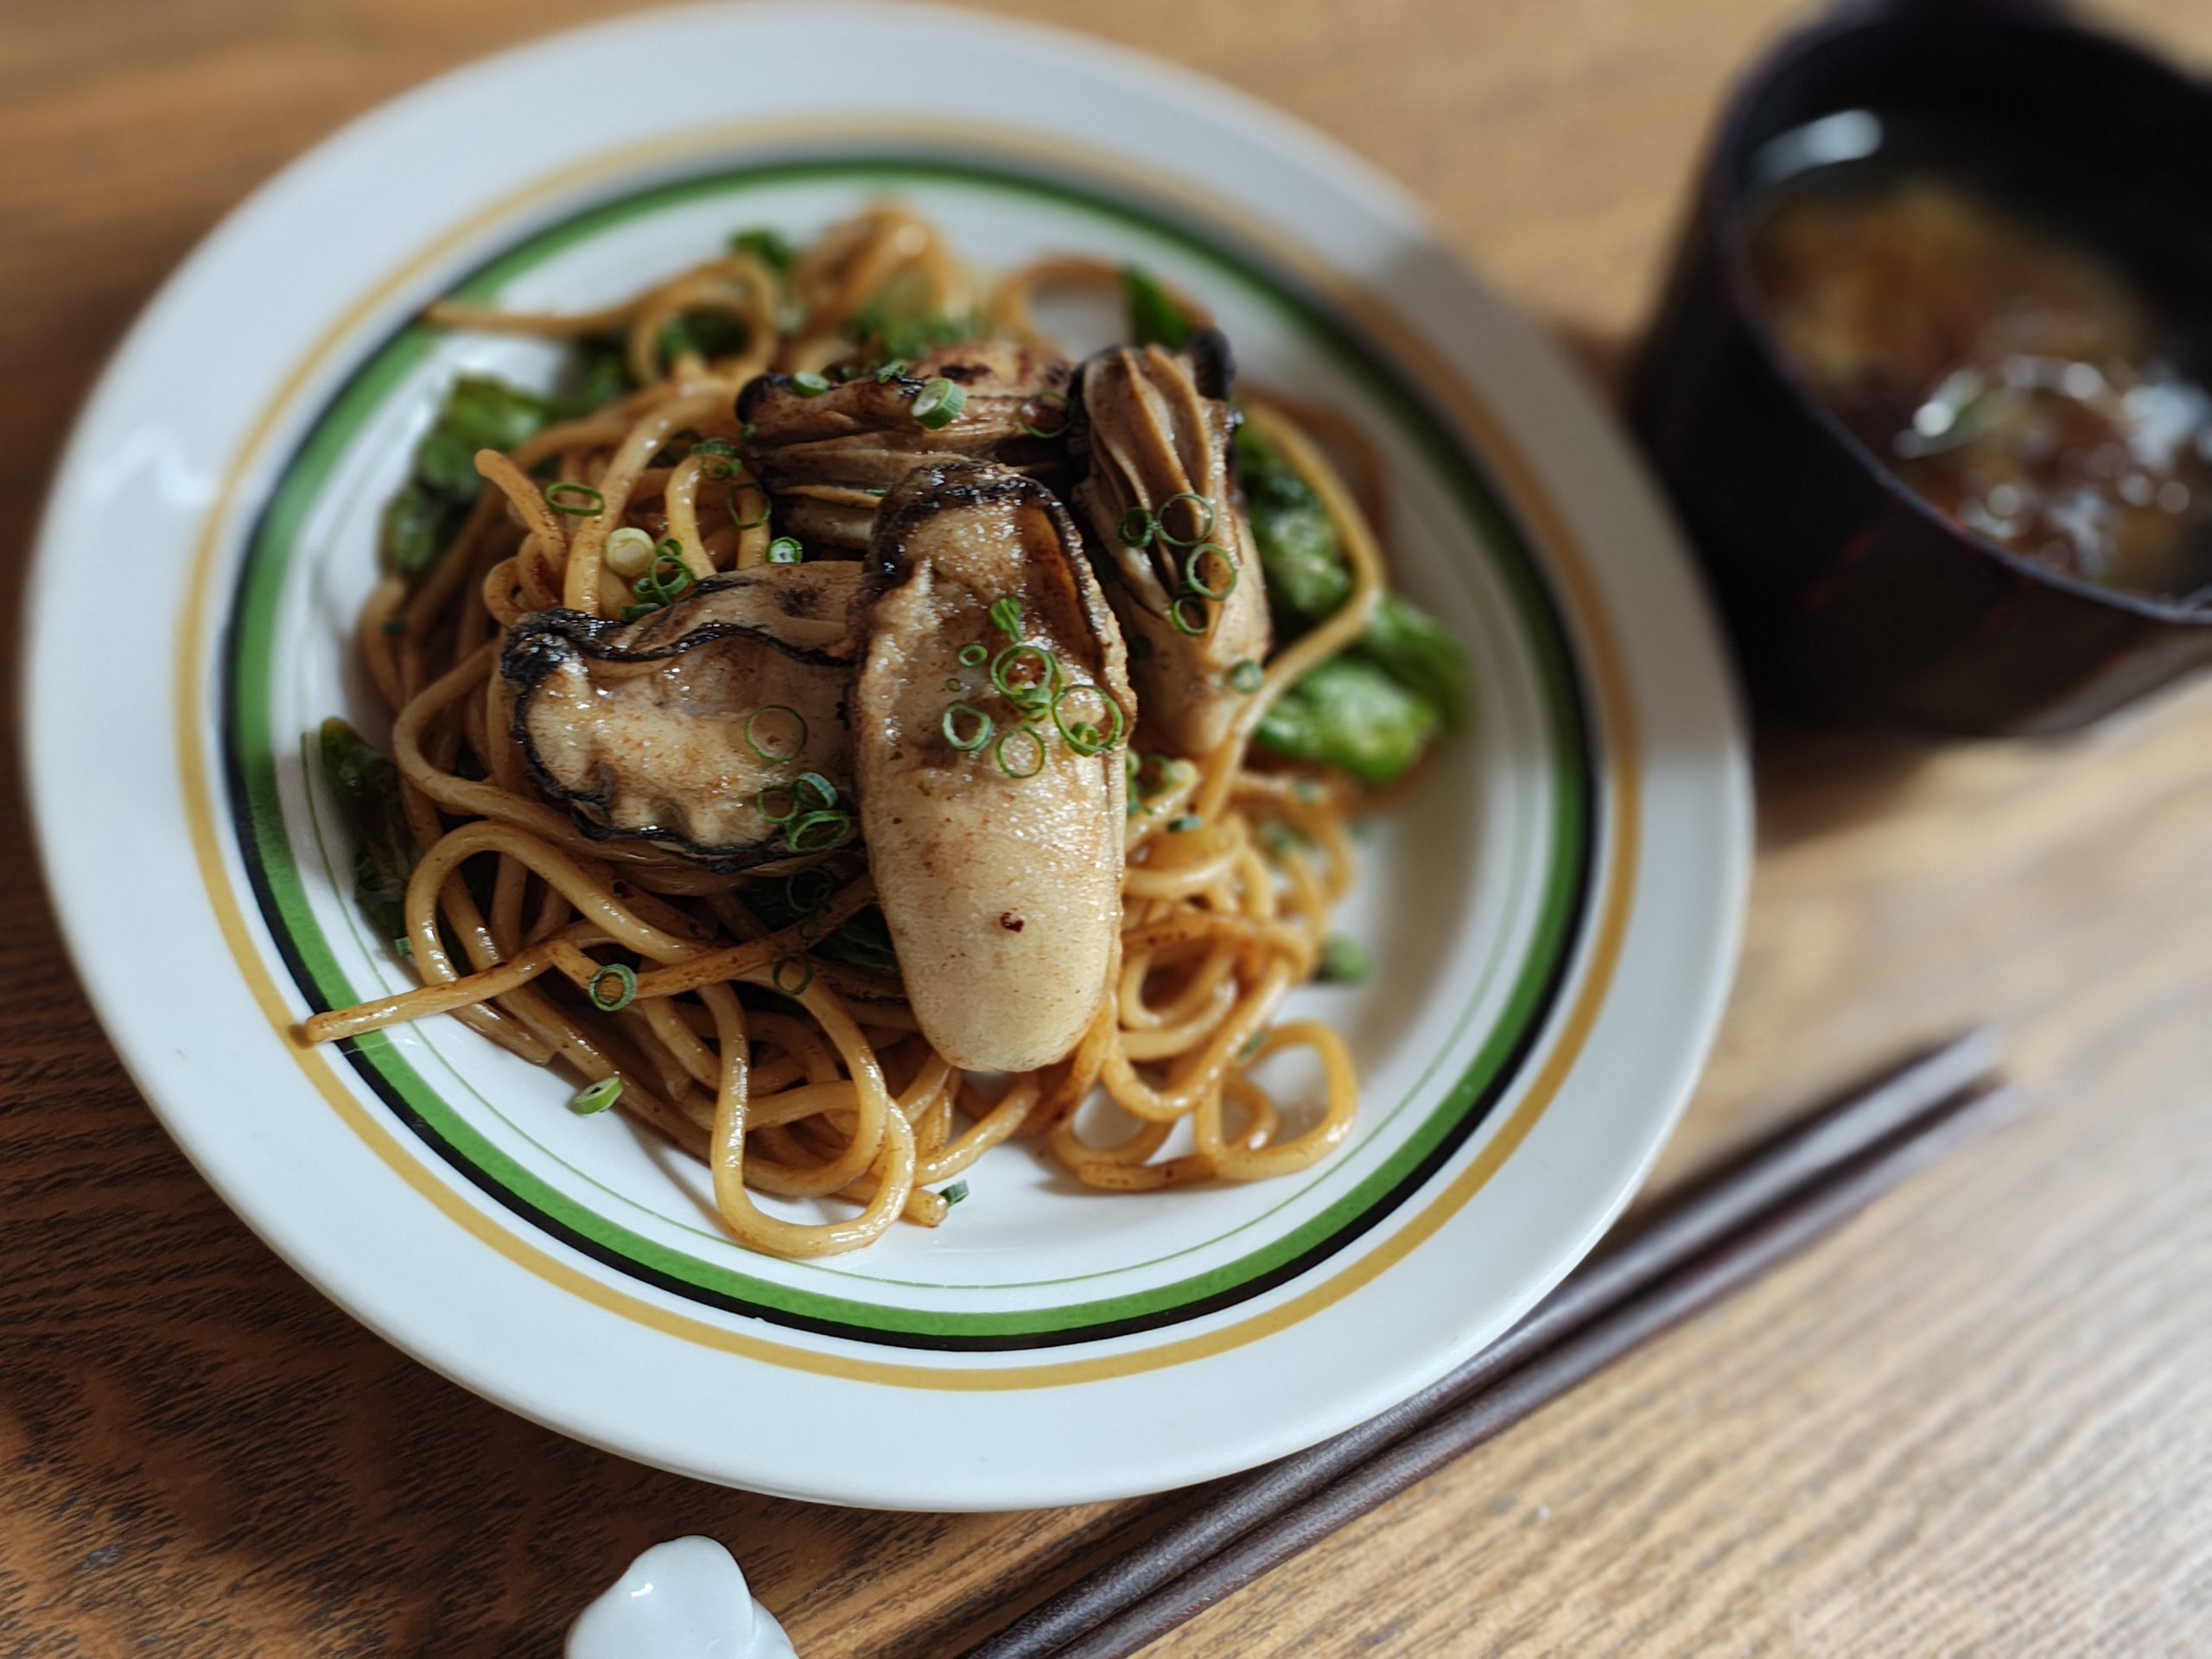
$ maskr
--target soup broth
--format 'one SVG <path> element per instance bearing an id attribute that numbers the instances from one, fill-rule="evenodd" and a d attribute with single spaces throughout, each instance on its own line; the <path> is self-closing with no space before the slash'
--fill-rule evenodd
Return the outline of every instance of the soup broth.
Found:
<path id="1" fill-rule="evenodd" d="M 2133 272 L 2058 221 L 2028 215 L 1971 177 L 1940 167 L 1882 157 L 1811 171 L 1775 189 L 1746 227 L 1747 260 L 1775 339 L 1796 372 L 1834 416 L 1923 500 L 1965 527 L 2075 577 L 2169 599 L 2212 599 L 2212 410 L 2190 327 Z"/>

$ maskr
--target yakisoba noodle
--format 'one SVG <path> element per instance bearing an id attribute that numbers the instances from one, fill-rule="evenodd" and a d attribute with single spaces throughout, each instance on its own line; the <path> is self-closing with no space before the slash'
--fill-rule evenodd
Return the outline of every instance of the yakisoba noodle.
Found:
<path id="1" fill-rule="evenodd" d="M 1351 572 L 1349 600 L 1273 658 L 1217 751 L 1169 757 L 1142 743 L 1146 791 L 1132 797 L 1117 961 L 1098 1012 L 1068 1058 L 1023 1076 L 977 1079 L 953 1068 L 923 1036 L 894 980 L 812 952 L 875 896 L 849 855 L 818 866 L 812 902 L 796 924 L 772 929 L 747 901 L 765 885 L 787 889 L 807 874 L 723 874 L 640 842 L 592 837 L 534 786 L 513 734 L 512 690 L 498 667 L 503 634 L 519 618 L 555 607 L 613 617 L 632 596 L 629 579 L 608 566 L 612 533 L 642 519 L 696 578 L 763 565 L 774 541 L 769 500 L 748 470 L 696 450 L 668 465 L 671 439 L 740 441 L 733 397 L 760 372 L 818 370 L 849 350 L 841 333 L 871 299 L 894 291 L 929 314 L 962 314 L 974 303 L 966 274 L 928 223 L 886 207 L 832 228 L 783 276 L 746 251 L 698 265 L 620 305 L 582 315 L 523 315 L 445 303 L 429 319 L 452 327 L 580 339 L 619 334 L 634 390 L 477 461 L 485 486 L 448 548 L 417 582 L 390 575 L 365 607 L 357 642 L 369 679 L 388 708 L 408 826 L 422 854 L 404 887 L 404 947 L 422 988 L 309 1020 L 307 1038 L 325 1041 L 445 1013 L 522 1058 L 581 1078 L 585 1105 L 606 1096 L 708 1164 L 721 1217 L 747 1247 L 787 1256 L 817 1256 L 865 1246 L 900 1217 L 934 1226 L 948 1206 L 938 1188 L 1016 1134 L 1036 1136 L 1077 1179 L 1097 1189 L 1148 1190 L 1212 1179 L 1256 1179 L 1307 1167 L 1347 1137 L 1358 1092 L 1344 1039 L 1319 1021 L 1274 1022 L 1287 994 L 1312 976 L 1353 868 L 1346 822 L 1353 790 L 1332 772 L 1247 764 L 1254 729 L 1283 690 L 1360 638 L 1386 582 L 1369 518 L 1287 404 L 1247 391 L 1243 410 L 1324 504 Z M 1113 266 L 1061 258 L 1013 272 L 987 296 L 987 314 L 1001 336 L 1039 342 L 1030 298 L 1041 289 L 1114 285 Z M 1294 1132 L 1251 1069 L 1295 1048 L 1319 1058 L 1319 1116 Z M 743 346 L 726 357 L 666 347 L 668 324 L 704 312 L 725 315 Z M 1096 1144 L 1077 1128 L 1077 1107 L 1101 1088 L 1136 1124 L 1119 1142 Z M 763 1211 L 761 1194 L 849 1200 L 856 1212 L 830 1222 L 798 1223 Z M 1190 1149 L 1160 1156 L 1185 1122 Z"/>

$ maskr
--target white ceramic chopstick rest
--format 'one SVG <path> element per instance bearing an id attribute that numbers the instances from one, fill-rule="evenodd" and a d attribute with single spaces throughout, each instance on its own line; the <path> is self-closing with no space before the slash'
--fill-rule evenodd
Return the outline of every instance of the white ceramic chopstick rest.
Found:
<path id="1" fill-rule="evenodd" d="M 588 1606 L 571 1625 L 565 1648 L 565 1659 L 796 1659 L 795 1651 L 776 1619 L 750 1595 L 743 1573 L 726 1548 L 709 1537 L 686 1536 L 657 1545 L 639 1554 L 618 1581 Z"/>

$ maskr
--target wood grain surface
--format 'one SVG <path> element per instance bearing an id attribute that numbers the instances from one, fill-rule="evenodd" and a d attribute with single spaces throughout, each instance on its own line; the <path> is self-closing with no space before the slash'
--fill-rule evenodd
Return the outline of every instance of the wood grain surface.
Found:
<path id="1" fill-rule="evenodd" d="M 2029 1121 L 1878 1208 L 1828 1248 L 1643 1355 L 1156 1645 L 1157 1655 L 2185 1654 L 2212 1647 L 2212 690 L 2196 689 L 2074 743 L 1963 747 L 1770 729 L 1760 735 L 1761 851 L 1740 985 L 1708 1078 L 1662 1171 L 1670 1179 L 1915 1039 L 1986 1019 L 2041 1106 Z M 985 1518 L 839 1512 L 723 1491 L 646 1471 L 533 1428 L 413 1365 L 321 1300 L 225 1211 L 153 1123 L 73 985 L 31 868 L 17 788 L 0 817 L 0 1656 L 550 1654 L 564 1621 L 634 1548 L 691 1529 L 729 1541 L 810 1659 L 950 1653 L 1179 1500 Z M 1016 10 L 1155 50 L 1270 99 L 1363 151 L 1426 199 L 1455 245 L 1604 371 L 1643 316 L 1707 119 L 1728 79 L 1789 13 L 1768 0 L 1059 0 Z M 263 176 L 350 115 L 456 60 L 607 10 L 568 0 L 96 0 L 72 6 L 0 0 L 0 492 L 14 502 L 4 593 L 19 594 L 26 530 L 73 407 L 130 316 L 194 239 Z M 2109 15 L 2195 60 L 2212 58 L 2212 0 L 2129 0 Z M 87 584 L 87 648 L 118 592 Z M 0 676 L 12 735 L 14 656 Z"/>

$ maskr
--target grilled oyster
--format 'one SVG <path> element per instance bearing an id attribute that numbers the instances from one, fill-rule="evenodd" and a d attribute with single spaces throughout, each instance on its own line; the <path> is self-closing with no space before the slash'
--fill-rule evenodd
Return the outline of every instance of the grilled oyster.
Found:
<path id="1" fill-rule="evenodd" d="M 767 567 L 706 580 L 667 607 L 626 626 L 561 610 L 521 618 L 509 633 L 500 671 L 513 690 L 513 733 L 535 779 L 593 836 L 648 841 L 717 869 L 732 870 L 823 850 L 850 836 L 851 746 L 843 712 L 861 635 L 863 572 L 855 563 Z M 833 801 L 804 777 L 810 772 L 836 793 Z"/>
<path id="2" fill-rule="evenodd" d="M 1125 783 L 1122 744 L 1134 716 L 1121 635 L 1065 510 L 1040 484 L 1004 467 L 945 460 L 914 469 L 886 498 L 869 557 L 880 594 L 870 610 L 867 650 L 852 698 L 858 796 L 878 892 L 921 1030 L 955 1066 L 976 1071 L 1023 1071 L 1063 1058 L 1078 1039 L 1104 994 L 1122 913 Z"/>
<path id="3" fill-rule="evenodd" d="M 1246 695 L 1231 682 L 1241 664 L 1263 663 L 1271 639 L 1262 569 L 1249 530 L 1234 499 L 1227 455 L 1235 419 L 1227 400 L 1233 372 L 1225 340 L 1213 329 L 1200 329 L 1179 354 L 1156 346 L 1108 348 L 1084 361 L 1071 391 L 1071 453 L 1082 474 L 1072 496 L 1111 575 L 1106 592 L 1129 643 L 1132 677 L 1147 726 L 1182 754 L 1203 755 L 1222 744 Z"/>
<path id="4" fill-rule="evenodd" d="M 870 373 L 810 395 L 787 375 L 764 375 L 747 384 L 737 400 L 737 416 L 753 428 L 747 451 L 776 505 L 778 530 L 796 536 L 814 551 L 866 552 L 881 496 L 918 464 L 940 459 L 993 460 L 1033 474 L 1049 474 L 1064 464 L 1065 445 L 1058 436 L 1070 366 L 1059 359 L 1004 343 L 980 341 L 937 350 L 887 377 Z M 939 378 L 959 389 L 958 412 L 942 427 L 928 427 L 915 416 L 916 400 Z"/>

